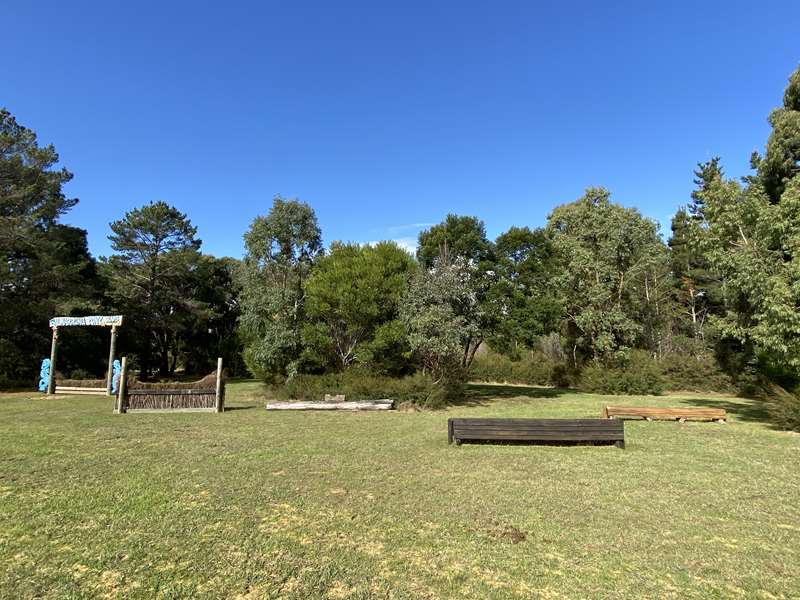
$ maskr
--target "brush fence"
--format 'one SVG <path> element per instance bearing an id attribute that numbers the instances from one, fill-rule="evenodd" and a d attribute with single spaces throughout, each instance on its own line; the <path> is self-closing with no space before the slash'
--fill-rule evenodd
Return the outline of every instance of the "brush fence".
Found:
<path id="1" fill-rule="evenodd" d="M 147 383 L 134 380 L 126 381 L 126 362 L 123 357 L 123 371 L 115 413 L 138 412 L 224 412 L 224 394 L 225 384 L 222 369 L 222 358 L 218 359 L 217 371 L 196 382 L 182 383 Z"/>

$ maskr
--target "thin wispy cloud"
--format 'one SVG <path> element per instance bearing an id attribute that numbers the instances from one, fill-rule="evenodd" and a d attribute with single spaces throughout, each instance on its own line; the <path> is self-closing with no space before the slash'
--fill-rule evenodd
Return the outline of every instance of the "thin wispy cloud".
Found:
<path id="1" fill-rule="evenodd" d="M 388 227 L 386 230 L 392 233 L 398 233 L 404 231 L 417 230 L 433 226 L 436 223 L 414 223 L 410 224 L 398 225 Z"/>

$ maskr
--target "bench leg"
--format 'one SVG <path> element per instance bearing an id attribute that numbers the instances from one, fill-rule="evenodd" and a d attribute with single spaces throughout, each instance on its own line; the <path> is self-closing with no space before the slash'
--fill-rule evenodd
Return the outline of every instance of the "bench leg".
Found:
<path id="1" fill-rule="evenodd" d="M 625 449 L 625 444 L 624 440 L 620 440 L 614 443 L 616 447 L 621 449 Z"/>
<path id="2" fill-rule="evenodd" d="M 460 446 L 462 443 L 462 441 L 460 439 L 456 438 L 455 437 L 454 442 L 456 446 Z"/>
<path id="3" fill-rule="evenodd" d="M 650 417 L 644 417 L 644 421 L 645 420 L 649 422 L 652 421 L 652 418 Z"/>
<path id="4" fill-rule="evenodd" d="M 720 424 L 726 424 L 727 421 L 724 419 L 719 419 L 717 422 Z"/>
<path id="5" fill-rule="evenodd" d="M 687 420 L 684 418 L 679 418 L 678 421 L 681 423 L 683 423 Z"/>

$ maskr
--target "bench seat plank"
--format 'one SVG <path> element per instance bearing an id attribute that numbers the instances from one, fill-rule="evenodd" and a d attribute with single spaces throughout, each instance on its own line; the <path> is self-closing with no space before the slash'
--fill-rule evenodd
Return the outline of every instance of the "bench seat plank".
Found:
<path id="1" fill-rule="evenodd" d="M 448 441 L 458 444 L 466 440 L 544 442 L 605 442 L 624 447 L 624 426 L 622 421 L 606 419 L 452 419 L 448 420 Z M 610 427 L 608 423 L 616 423 L 619 425 Z"/>

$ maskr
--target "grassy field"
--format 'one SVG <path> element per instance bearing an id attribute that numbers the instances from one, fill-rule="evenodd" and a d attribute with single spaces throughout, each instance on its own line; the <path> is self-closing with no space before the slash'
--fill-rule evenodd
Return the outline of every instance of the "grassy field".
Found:
<path id="1" fill-rule="evenodd" d="M 0 394 L 0 597 L 13 598 L 539 598 L 800 598 L 800 436 L 769 429 L 757 405 L 746 400 L 697 396 L 614 398 L 523 387 L 471 386 L 469 403 L 438 412 L 322 413 L 269 413 L 263 409 L 264 393 L 256 382 L 229 384 L 227 413 L 113 415 L 109 398 Z M 668 406 L 679 404 L 726 407 L 731 423 L 626 422 L 627 449 L 588 447 L 446 445 L 446 419 L 451 416 L 598 417 L 603 404 Z"/>

